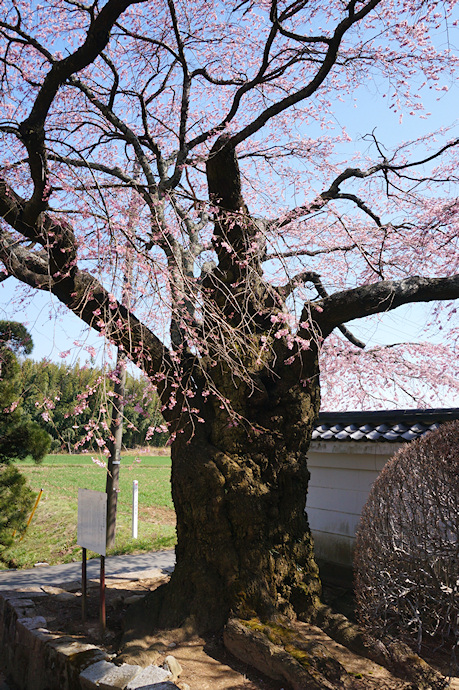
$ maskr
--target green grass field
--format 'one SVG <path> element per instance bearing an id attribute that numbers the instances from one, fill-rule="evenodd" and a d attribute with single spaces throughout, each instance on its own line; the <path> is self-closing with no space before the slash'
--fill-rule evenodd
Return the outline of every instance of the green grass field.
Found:
<path id="1" fill-rule="evenodd" d="M 35 493 L 43 488 L 43 493 L 32 521 L 22 540 L 20 534 L 16 535 L 15 543 L 1 554 L 0 567 L 32 567 L 37 561 L 52 564 L 68 562 L 81 558 L 81 548 L 76 545 L 78 493 L 79 488 L 105 491 L 106 471 L 93 462 L 90 455 L 48 455 L 39 466 L 29 461 L 17 463 Z M 117 531 L 115 547 L 109 554 L 134 553 L 170 547 L 175 543 L 174 515 L 170 487 L 170 457 L 165 456 L 123 455 L 120 474 L 120 490 L 118 496 Z M 137 479 L 139 487 L 139 519 L 137 540 L 131 539 L 132 481 Z"/>
<path id="2" fill-rule="evenodd" d="M 71 465 L 76 466 L 96 466 L 91 457 L 98 457 L 97 454 L 85 453 L 72 455 L 68 454 L 59 454 L 47 455 L 39 466 L 39 467 L 48 466 L 63 465 L 67 466 Z M 142 453 L 135 454 L 131 453 L 122 454 L 122 463 L 125 468 L 151 466 L 160 467 L 170 467 L 170 456 L 163 455 L 163 456 L 146 455 Z M 31 466 L 37 467 L 31 458 L 17 463 L 19 468 Z"/>

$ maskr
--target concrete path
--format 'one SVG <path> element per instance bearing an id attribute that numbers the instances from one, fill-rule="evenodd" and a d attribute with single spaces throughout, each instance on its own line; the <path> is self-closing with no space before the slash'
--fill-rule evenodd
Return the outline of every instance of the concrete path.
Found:
<path id="1" fill-rule="evenodd" d="M 169 572 L 175 567 L 175 550 L 167 550 L 135 555 L 108 556 L 105 561 L 105 578 L 142 579 L 156 576 L 162 572 Z M 73 563 L 51 566 L 41 566 L 30 569 L 0 571 L 0 592 L 13 589 L 19 590 L 32 586 L 50 585 L 57 586 L 66 582 L 81 580 L 81 561 Z M 100 574 L 100 558 L 94 558 L 87 561 L 87 579 L 98 579 Z"/>

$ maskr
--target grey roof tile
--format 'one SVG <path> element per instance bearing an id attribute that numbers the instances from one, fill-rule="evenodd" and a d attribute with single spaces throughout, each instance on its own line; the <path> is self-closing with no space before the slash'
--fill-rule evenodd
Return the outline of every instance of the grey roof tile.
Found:
<path id="1" fill-rule="evenodd" d="M 410 441 L 415 439 L 421 436 L 423 434 L 415 432 L 411 429 L 405 432 L 406 433 L 401 434 L 401 438 L 402 438 L 406 441 Z"/>
<path id="2" fill-rule="evenodd" d="M 396 441 L 400 439 L 400 434 L 399 434 L 391 429 L 390 430 L 384 433 L 383 436 L 384 439 L 391 442 Z"/>
<path id="3" fill-rule="evenodd" d="M 412 431 L 419 434 L 425 433 L 426 431 L 429 427 L 422 423 L 418 422 L 418 423 L 412 425 L 410 429 Z"/>
<path id="4" fill-rule="evenodd" d="M 335 438 L 339 440 L 348 440 L 350 436 L 350 435 L 347 431 L 343 430 L 342 430 L 335 435 Z"/>
<path id="5" fill-rule="evenodd" d="M 359 431 L 359 425 L 353 423 L 351 424 L 350 424 L 345 427 L 345 431 L 346 431 L 351 434 L 354 432 Z"/>
<path id="6" fill-rule="evenodd" d="M 443 409 L 417 410 L 398 410 L 357 412 L 328 412 L 320 413 L 318 423 L 313 432 L 312 436 L 313 440 L 363 441 L 400 442 L 406 442 L 419 437 L 428 431 L 438 428 L 443 422 L 453 419 L 459 419 L 459 408 L 447 408 Z"/>
<path id="7" fill-rule="evenodd" d="M 402 434 L 408 430 L 408 427 L 403 423 L 397 423 L 392 426 L 392 430 L 397 433 Z"/>

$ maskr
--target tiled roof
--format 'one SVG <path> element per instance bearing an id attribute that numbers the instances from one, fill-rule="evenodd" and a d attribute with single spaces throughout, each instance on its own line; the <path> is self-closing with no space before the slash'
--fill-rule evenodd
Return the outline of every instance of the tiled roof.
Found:
<path id="1" fill-rule="evenodd" d="M 446 408 L 442 409 L 373 411 L 365 412 L 320 412 L 318 423 L 313 431 L 312 440 L 319 441 L 353 441 L 406 442 L 416 439 L 428 431 L 435 429 L 445 421 L 459 419 L 459 408 Z"/>

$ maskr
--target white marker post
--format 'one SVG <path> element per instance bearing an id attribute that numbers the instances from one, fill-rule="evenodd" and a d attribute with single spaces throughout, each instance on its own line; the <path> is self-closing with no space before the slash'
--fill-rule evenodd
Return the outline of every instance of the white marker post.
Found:
<path id="1" fill-rule="evenodd" d="M 138 536 L 138 481 L 134 479 L 133 483 L 132 504 L 132 538 L 137 540 Z"/>

